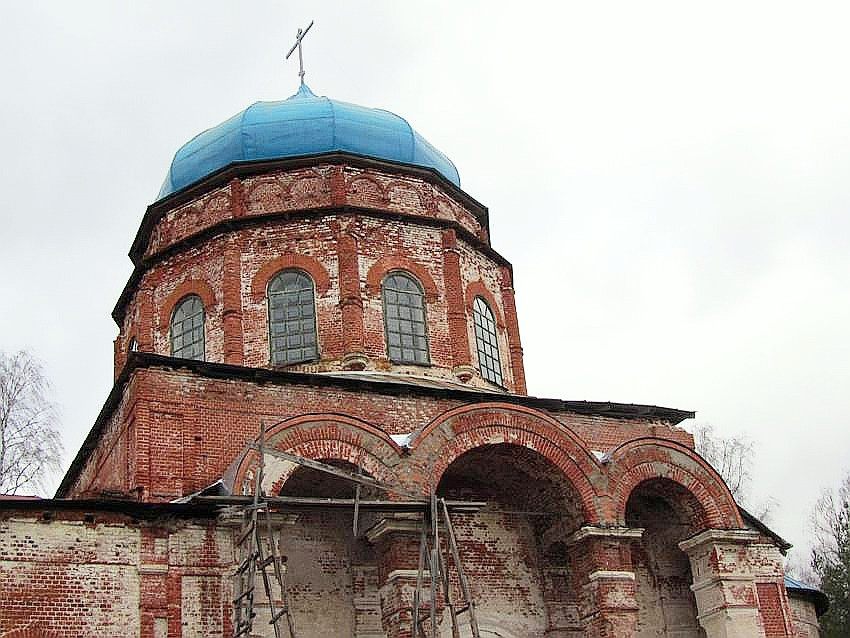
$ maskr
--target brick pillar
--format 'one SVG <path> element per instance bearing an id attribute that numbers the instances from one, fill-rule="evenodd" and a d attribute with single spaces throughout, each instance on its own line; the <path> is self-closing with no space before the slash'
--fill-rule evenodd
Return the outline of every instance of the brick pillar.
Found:
<path id="1" fill-rule="evenodd" d="M 136 296 L 136 305 L 138 309 L 138 316 L 137 343 L 139 351 L 146 352 L 154 352 L 154 335 L 153 335 L 154 323 L 153 290 L 150 286 L 144 285 L 138 289 Z"/>
<path id="2" fill-rule="evenodd" d="M 359 269 L 357 244 L 355 238 L 347 232 L 342 232 L 338 239 L 338 260 L 339 268 L 340 304 L 342 319 L 342 336 L 344 353 L 342 363 L 343 368 L 349 370 L 361 370 L 365 368 L 368 362 L 364 347 L 364 322 Z"/>
<path id="3" fill-rule="evenodd" d="M 523 350 L 521 344 L 515 301 L 511 268 L 503 265 L 500 269 L 500 280 L 502 300 L 509 344 L 510 359 L 514 385 L 513 391 L 519 394 L 526 394 L 527 390 L 523 362 Z"/>
<path id="4" fill-rule="evenodd" d="M 231 217 L 241 217 L 246 214 L 246 210 L 244 198 L 244 189 L 241 180 L 237 178 L 233 178 L 230 182 L 231 200 Z"/>
<path id="5" fill-rule="evenodd" d="M 232 237 L 225 249 L 223 271 L 222 318 L 224 337 L 224 362 L 229 364 L 244 365 L 244 346 L 242 316 L 241 247 L 239 241 L 236 237 Z"/>
<path id="6" fill-rule="evenodd" d="M 140 533 L 139 580 L 140 598 L 140 638 L 165 638 L 168 634 L 168 619 L 169 613 L 167 595 L 168 585 L 167 581 L 168 567 L 168 540 L 167 533 L 159 529 L 142 526 Z"/>
<path id="7" fill-rule="evenodd" d="M 367 539 L 375 546 L 378 563 L 377 584 L 378 582 L 382 626 L 387 638 L 411 638 L 412 604 L 416 585 L 421 524 L 421 520 L 418 515 L 397 515 L 385 516 L 366 532 Z M 423 582 L 423 598 L 429 600 L 429 577 L 426 572 L 426 578 Z"/>
<path id="8" fill-rule="evenodd" d="M 687 554 L 690 561 L 694 582 L 691 588 L 695 595 L 698 613 L 698 621 L 705 631 L 707 638 L 757 638 L 766 636 L 759 611 L 757 591 L 753 571 L 753 560 L 750 551 L 758 539 L 758 533 L 750 530 L 717 530 L 709 529 L 679 543 L 679 547 Z"/>
<path id="9" fill-rule="evenodd" d="M 565 542 L 572 557 L 576 577 L 575 582 L 580 594 L 580 607 L 579 614 L 585 636 L 597 638 L 629 638 L 637 636 L 638 610 L 635 577 L 631 557 L 631 544 L 642 536 L 643 530 L 631 528 L 607 528 L 591 526 L 584 526 L 570 536 Z"/>
<path id="10" fill-rule="evenodd" d="M 346 202 L 346 187 L 344 169 L 340 166 L 334 166 L 333 171 L 330 177 L 330 187 L 332 204 L 336 206 L 344 205 Z"/>
<path id="11" fill-rule="evenodd" d="M 446 293 L 447 315 L 453 364 L 453 373 L 463 382 L 469 381 L 475 373 L 471 360 L 466 314 L 464 306 L 464 294 L 460 268 L 460 258 L 457 246 L 457 237 L 454 229 L 447 229 L 442 232 L 443 262 L 444 277 Z"/>

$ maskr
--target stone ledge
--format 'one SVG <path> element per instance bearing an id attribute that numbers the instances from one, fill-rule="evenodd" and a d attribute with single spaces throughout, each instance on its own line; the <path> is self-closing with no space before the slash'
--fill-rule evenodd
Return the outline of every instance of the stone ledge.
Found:
<path id="1" fill-rule="evenodd" d="M 749 544 L 758 540 L 759 536 L 758 532 L 750 530 L 734 530 L 708 529 L 680 542 L 678 547 L 687 553 L 703 545 L 710 543 L 716 544 L 721 543 L 744 544 Z"/>
<path id="2" fill-rule="evenodd" d="M 589 574 L 588 581 L 591 582 L 602 579 L 617 580 L 630 580 L 634 581 L 636 577 L 634 572 L 627 571 L 605 570 L 598 570 Z"/>
<path id="3" fill-rule="evenodd" d="M 632 539 L 637 539 L 641 538 L 644 532 L 644 528 L 608 527 L 584 526 L 572 534 L 564 541 L 567 546 L 572 545 L 589 538 Z"/>

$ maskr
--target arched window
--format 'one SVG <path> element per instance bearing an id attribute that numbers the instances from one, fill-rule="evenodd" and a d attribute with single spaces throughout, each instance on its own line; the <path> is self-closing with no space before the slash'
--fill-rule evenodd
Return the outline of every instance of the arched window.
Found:
<path id="1" fill-rule="evenodd" d="M 396 271 L 386 276 L 382 284 L 382 294 L 384 309 L 384 318 L 388 355 L 390 360 L 397 363 L 407 363 L 426 364 L 430 363 L 423 291 L 419 283 L 407 273 Z"/>
<path id="2" fill-rule="evenodd" d="M 172 316 L 170 327 L 171 339 L 171 356 L 199 360 L 205 360 L 204 309 L 202 300 L 196 295 L 189 295 L 181 300 L 176 306 Z"/>
<path id="3" fill-rule="evenodd" d="M 130 352 L 134 352 L 138 351 L 138 343 L 135 337 L 132 337 L 129 343 L 128 350 Z"/>
<path id="4" fill-rule="evenodd" d="M 481 296 L 474 298 L 473 307 L 473 317 L 475 333 L 475 338 L 480 371 L 483 378 L 499 385 L 503 383 L 498 344 L 497 328 L 493 313 L 488 304 Z"/>
<path id="5" fill-rule="evenodd" d="M 301 270 L 283 270 L 270 280 L 267 291 L 268 302 L 270 353 L 272 365 L 285 365 L 314 360 L 318 358 L 317 336 L 314 285 L 312 279 Z"/>

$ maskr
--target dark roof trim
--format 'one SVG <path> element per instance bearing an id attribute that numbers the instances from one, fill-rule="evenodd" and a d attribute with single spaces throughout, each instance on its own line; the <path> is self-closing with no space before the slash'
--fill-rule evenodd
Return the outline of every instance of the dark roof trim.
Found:
<path id="1" fill-rule="evenodd" d="M 155 519 L 167 516 L 178 516 L 211 518 L 217 516 L 220 512 L 220 508 L 214 505 L 193 503 L 153 503 L 115 499 L 63 499 L 56 498 L 50 499 L 9 500 L 0 499 L 0 512 L 5 511 L 75 511 L 88 513 L 99 512 L 106 512 L 124 514 L 137 518 L 148 519 Z"/>
<path id="2" fill-rule="evenodd" d="M 771 529 L 763 522 L 739 505 L 737 506 L 745 522 L 751 525 L 760 532 L 768 536 L 776 542 L 783 554 L 789 549 L 793 547 L 792 544 L 784 539 Z"/>
<path id="3" fill-rule="evenodd" d="M 399 219 L 410 220 L 423 225 L 442 229 L 453 228 L 460 238 L 498 263 L 512 269 L 511 263 L 484 241 L 455 221 L 376 209 L 350 206 L 337 206 L 246 216 L 225 220 L 175 242 L 164 250 L 148 258 L 136 257 L 131 254 L 135 267 L 124 287 L 112 311 L 112 317 L 120 328 L 123 323 L 125 308 L 145 272 L 153 265 L 191 246 L 197 245 L 221 234 L 245 227 L 261 225 L 276 220 L 286 220 L 334 215 L 354 215 L 374 217 L 382 219 Z"/>
<path id="4" fill-rule="evenodd" d="M 108 420 L 121 401 L 124 389 L 135 369 L 165 367 L 175 369 L 187 369 L 204 377 L 283 385 L 290 384 L 313 385 L 342 388 L 395 396 L 429 396 L 462 400 L 471 403 L 500 401 L 551 411 L 563 411 L 586 415 L 623 419 L 652 418 L 667 421 L 674 425 L 695 416 L 695 412 L 655 406 L 606 402 L 572 401 L 518 395 L 413 385 L 408 383 L 276 370 L 190 360 L 143 352 L 131 352 L 93 426 L 67 471 L 56 493 L 56 498 L 65 498 L 97 444 Z"/>
<path id="5" fill-rule="evenodd" d="M 482 225 L 489 233 L 489 215 L 486 207 L 444 177 L 435 169 L 420 166 L 375 159 L 367 156 L 341 152 L 333 152 L 282 159 L 234 162 L 195 182 L 149 205 L 131 247 L 129 254 L 135 264 L 144 253 L 149 236 L 155 225 L 163 215 L 174 207 L 189 201 L 216 187 L 224 185 L 234 178 L 264 173 L 280 169 L 294 169 L 312 166 L 323 163 L 332 164 L 345 164 L 357 167 L 372 168 L 395 174 L 412 175 L 441 188 L 468 207 Z"/>

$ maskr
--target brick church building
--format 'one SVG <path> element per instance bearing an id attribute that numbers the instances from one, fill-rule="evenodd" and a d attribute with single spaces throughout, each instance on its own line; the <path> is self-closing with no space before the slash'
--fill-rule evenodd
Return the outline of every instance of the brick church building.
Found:
<path id="1" fill-rule="evenodd" d="M 679 426 L 694 413 L 656 406 L 539 398 L 527 394 L 511 264 L 490 243 L 488 209 L 461 189 L 458 172 L 450 160 L 396 114 L 317 96 L 305 84 L 288 100 L 258 103 L 192 139 L 177 152 L 157 200 L 147 208 L 129 254 L 135 268 L 112 312 L 117 325 L 114 387 L 53 499 L 0 500 L 0 637 L 141 636 L 145 638 L 234 635 L 234 576 L 239 560 L 233 510 L 214 501 L 251 493 L 261 459 L 253 445 L 263 422 L 267 447 L 375 480 L 362 499 L 398 499 L 381 484 L 413 494 L 480 503 L 480 507 L 452 515 L 459 554 L 475 607 L 480 637 L 815 637 L 824 595 L 782 576 L 786 542 L 739 508 L 718 473 L 694 451 L 692 436 Z M 277 509 L 270 518 L 286 567 L 290 609 L 299 637 L 399 638 L 412 636 L 422 513 L 364 509 L 356 526 L 351 508 Z M 356 498 L 354 482 L 265 453 L 261 488 L 268 496 L 337 500 Z M 446 596 L 441 596 L 428 635 L 453 636 Z M 251 636 L 274 636 L 261 595 Z M 471 635 L 461 611 L 460 636 Z"/>

